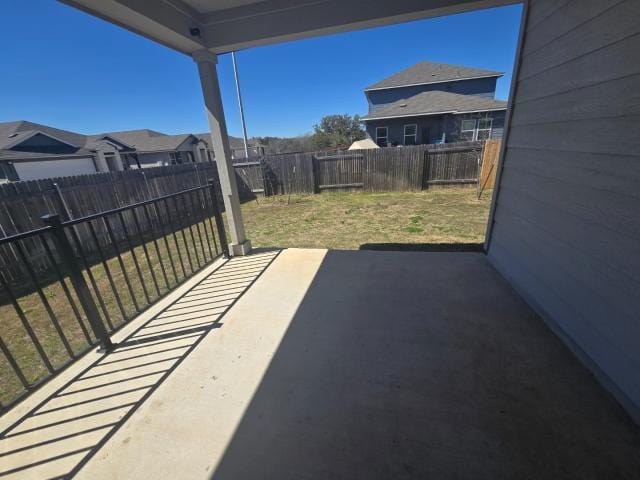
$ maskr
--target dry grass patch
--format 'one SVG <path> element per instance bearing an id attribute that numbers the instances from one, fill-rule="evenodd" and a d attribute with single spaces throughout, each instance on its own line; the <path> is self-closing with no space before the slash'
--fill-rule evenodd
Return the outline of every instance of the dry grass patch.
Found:
<path id="1" fill-rule="evenodd" d="M 271 197 L 245 203 L 242 207 L 248 235 L 255 247 L 292 247 L 346 249 L 358 249 L 361 245 L 369 243 L 481 243 L 484 239 L 491 194 L 486 192 L 478 201 L 474 189 L 435 189 L 421 192 L 361 193 L 325 193 L 317 195 L 299 195 Z"/>

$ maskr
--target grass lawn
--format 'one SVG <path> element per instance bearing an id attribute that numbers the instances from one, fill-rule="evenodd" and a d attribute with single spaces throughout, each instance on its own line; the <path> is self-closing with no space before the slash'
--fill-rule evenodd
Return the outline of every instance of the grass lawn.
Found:
<path id="1" fill-rule="evenodd" d="M 317 195 L 299 195 L 271 197 L 244 203 L 242 208 L 248 236 L 255 247 L 295 247 L 345 249 L 359 249 L 361 245 L 371 243 L 483 243 L 492 192 L 485 192 L 479 201 L 476 197 L 475 189 L 446 188 L 417 192 L 367 193 L 325 193 Z"/>
<path id="2" fill-rule="evenodd" d="M 219 243 L 211 238 L 213 223 L 198 223 L 191 227 L 146 243 L 146 252 L 141 245 L 134 247 L 134 252 L 140 271 L 136 266 L 132 253 L 125 245 L 121 245 L 122 254 L 120 263 L 113 248 L 108 249 L 110 257 L 105 262 L 120 296 L 119 300 L 112 292 L 110 279 L 104 266 L 99 260 L 90 268 L 103 302 L 93 296 L 104 322 L 106 310 L 110 319 L 109 329 L 120 326 L 142 309 L 153 303 L 212 259 L 210 249 L 219 251 Z M 33 383 L 47 376 L 47 370 L 11 303 L 2 303 L 0 307 L 0 335 L 21 368 L 28 382 Z M 49 360 L 56 369 L 69 360 L 69 356 L 38 294 L 35 292 L 18 298 L 18 302 Z M 80 323 L 75 315 L 59 282 L 50 283 L 41 278 L 43 294 L 57 318 L 74 354 L 79 355 L 88 348 L 89 344 L 80 324 L 84 325 L 93 340 L 87 320 L 80 309 Z M 8 404 L 22 392 L 23 388 L 4 356 L 0 352 L 0 404 Z M 73 288 L 69 287 L 72 298 L 79 308 L 79 302 Z M 124 280 L 123 267 L 130 281 L 130 289 Z M 91 282 L 85 270 L 85 278 L 91 289 Z M 158 259 L 163 258 L 164 272 Z"/>

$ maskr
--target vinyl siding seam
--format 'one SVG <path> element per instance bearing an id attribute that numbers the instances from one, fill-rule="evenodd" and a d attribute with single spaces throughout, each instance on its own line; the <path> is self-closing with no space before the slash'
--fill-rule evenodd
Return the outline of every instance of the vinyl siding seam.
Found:
<path id="1" fill-rule="evenodd" d="M 592 50 L 583 53 L 562 62 L 555 64 L 549 66 L 527 76 L 519 77 L 518 82 L 531 79 L 542 73 L 552 70 L 565 65 L 579 59 L 590 55 L 596 52 L 604 49 L 638 35 L 638 33 L 634 33 L 621 38 L 620 38 L 597 47 Z"/>
<path id="2" fill-rule="evenodd" d="M 549 148 L 532 147 L 517 145 L 511 145 L 511 144 L 507 146 L 511 150 L 515 149 L 528 150 L 539 151 L 543 152 L 546 151 L 560 153 L 590 154 L 595 155 L 607 155 L 601 152 L 593 151 L 575 150 L 571 149 Z M 636 154 L 616 153 L 615 152 L 615 156 L 636 158 L 640 158 L 640 155 Z"/>
<path id="3" fill-rule="evenodd" d="M 563 2 L 558 2 L 557 7 L 550 12 L 548 12 L 545 16 L 538 19 L 533 23 L 530 23 L 528 31 L 533 31 L 540 25 L 545 21 L 553 16 L 559 10 L 571 2 L 573 0 L 566 0 Z M 540 3 L 540 0 L 530 0 L 530 11 L 535 12 L 535 6 Z"/>
<path id="4" fill-rule="evenodd" d="M 640 33 L 633 33 L 626 37 L 616 40 L 601 47 L 595 49 L 591 52 L 581 55 L 577 56 L 566 61 L 560 64 L 554 66 L 550 68 L 541 70 L 537 72 L 526 77 L 519 78 L 516 83 L 519 83 L 535 79 L 537 77 L 557 68 L 566 66 L 583 58 L 593 53 L 609 48 L 614 47 L 618 44 L 629 40 L 634 38 L 640 36 Z M 622 78 L 623 76 L 616 78 Z"/>
<path id="5" fill-rule="evenodd" d="M 546 43 L 537 47 L 533 50 L 526 52 L 523 57 L 525 59 L 530 55 L 534 54 L 540 50 L 551 44 L 556 41 L 561 39 L 565 36 L 580 28 L 586 24 L 598 18 L 627 0 L 618 0 L 618 2 L 606 8 L 594 16 L 582 21 L 563 33 L 558 36 L 553 38 Z M 568 2 L 558 9 L 554 11 L 554 15 L 558 12 L 563 8 L 569 5 L 572 2 Z"/>
<path id="6" fill-rule="evenodd" d="M 595 87 L 603 85 L 621 80 L 627 79 L 633 77 L 640 77 L 640 73 L 633 73 L 621 76 L 595 82 L 563 90 L 560 90 L 552 93 L 537 97 L 531 97 L 524 100 L 519 101 L 517 105 L 525 105 L 537 101 L 547 99 L 558 96 L 564 95 L 577 91 Z"/>
<path id="7" fill-rule="evenodd" d="M 560 243 L 581 253 L 585 258 L 597 260 L 601 264 L 606 265 L 612 270 L 624 276 L 626 279 L 640 287 L 640 280 L 635 278 L 625 271 L 620 269 L 607 260 L 588 251 L 581 246 L 566 242 L 554 232 L 535 221 L 518 213 L 504 202 L 501 206 L 507 212 L 507 216 L 513 217 L 529 224 L 536 229 L 545 233 L 545 235 Z M 538 201 L 535 197 L 527 194 L 522 194 L 534 203 L 539 203 L 546 209 L 553 208 L 570 218 L 575 218 L 587 223 L 591 223 L 598 228 L 604 230 L 608 230 L 608 228 L 582 218 L 576 215 L 567 212 L 561 209 L 558 209 L 547 203 Z M 507 191 L 520 195 L 522 191 L 508 188 Z M 640 294 L 637 293 L 629 295 L 640 300 Z M 503 225 L 508 222 L 502 221 Z M 495 221 L 500 222 L 499 218 Z M 639 288 L 636 292 L 640 292 Z"/>
<path id="8" fill-rule="evenodd" d="M 553 204 L 544 201 L 534 196 L 527 193 L 523 190 L 519 190 L 509 187 L 505 187 L 506 190 L 515 194 L 525 196 L 530 200 L 546 207 L 552 207 L 566 215 L 577 219 L 581 221 L 589 223 L 598 228 L 604 231 L 611 232 L 617 236 L 625 238 L 632 241 L 636 241 L 640 239 L 640 237 L 631 233 L 621 232 L 620 230 L 616 230 L 595 220 L 587 218 L 573 212 L 569 212 Z M 498 203 L 502 208 L 506 206 L 506 203 Z"/>
<path id="9" fill-rule="evenodd" d="M 595 120 L 617 119 L 636 118 L 640 121 L 640 113 L 635 114 L 631 113 L 630 114 L 616 115 L 603 115 L 589 116 L 581 118 L 574 118 L 565 120 L 549 121 L 539 121 L 524 123 L 512 123 L 513 127 L 541 126 L 562 124 L 564 123 L 587 122 Z"/>
<path id="10" fill-rule="evenodd" d="M 580 183 L 573 181 L 569 178 L 565 178 L 559 179 L 559 177 L 540 174 L 538 170 L 531 170 L 522 166 L 525 164 L 517 164 L 516 162 L 515 166 L 511 164 L 509 168 L 521 173 L 555 181 L 560 181 L 565 184 L 579 186 L 577 187 L 587 188 L 596 191 L 605 192 L 614 196 L 615 197 L 622 197 L 625 199 L 629 199 L 636 200 L 640 199 L 640 190 L 637 195 L 630 194 L 608 189 L 595 187 L 592 185 L 584 183 Z M 597 174 L 602 172 L 591 169 L 590 171 Z"/>

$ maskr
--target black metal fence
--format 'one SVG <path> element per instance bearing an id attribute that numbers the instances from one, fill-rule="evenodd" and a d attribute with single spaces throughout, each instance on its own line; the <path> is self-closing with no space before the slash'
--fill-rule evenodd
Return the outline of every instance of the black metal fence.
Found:
<path id="1" fill-rule="evenodd" d="M 23 266 L 28 278 L 18 284 L 7 279 L 4 271 L 0 271 L 0 413 L 5 410 L 95 345 L 107 350 L 113 349 L 110 335 L 180 284 L 221 256 L 228 255 L 227 240 L 214 182 L 198 187 L 62 223 L 58 215 L 44 215 L 45 227 L 0 239 L 0 249 L 10 249 Z M 28 252 L 35 247 L 46 252 L 46 265 L 40 260 L 35 263 Z M 82 240 L 78 234 L 80 227 L 90 231 L 90 241 Z"/>

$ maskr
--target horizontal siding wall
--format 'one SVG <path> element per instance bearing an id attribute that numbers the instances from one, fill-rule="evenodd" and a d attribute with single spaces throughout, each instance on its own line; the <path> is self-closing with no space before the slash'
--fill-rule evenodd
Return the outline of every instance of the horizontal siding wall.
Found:
<path id="1" fill-rule="evenodd" d="M 636 419 L 640 421 L 640 61 L 640 2 L 636 0 L 532 0 L 530 4 L 521 54 L 503 166 L 494 214 L 488 254 L 493 263 L 587 363 Z"/>

